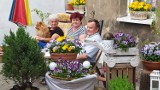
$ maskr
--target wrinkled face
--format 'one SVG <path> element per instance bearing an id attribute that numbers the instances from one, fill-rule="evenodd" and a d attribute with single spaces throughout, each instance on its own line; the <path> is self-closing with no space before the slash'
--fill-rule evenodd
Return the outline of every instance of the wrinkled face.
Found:
<path id="1" fill-rule="evenodd" d="M 50 24 L 52 28 L 54 28 L 58 26 L 58 20 L 57 19 L 53 19 L 49 21 L 51 22 L 48 24 Z"/>
<path id="2" fill-rule="evenodd" d="M 72 21 L 72 26 L 78 28 L 81 24 L 81 22 L 79 18 L 73 18 Z"/>
<path id="3" fill-rule="evenodd" d="M 98 33 L 98 28 L 96 27 L 95 22 L 88 22 L 87 25 L 87 33 L 88 35 L 92 35 L 96 33 L 97 31 Z"/>

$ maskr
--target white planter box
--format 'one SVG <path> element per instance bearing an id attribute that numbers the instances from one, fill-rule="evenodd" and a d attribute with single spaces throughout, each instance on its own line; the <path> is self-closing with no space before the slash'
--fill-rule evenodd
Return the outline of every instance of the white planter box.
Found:
<path id="1" fill-rule="evenodd" d="M 134 67 L 138 66 L 139 62 L 139 50 L 136 48 L 128 48 L 130 49 L 126 52 L 122 51 L 119 49 L 111 50 L 110 52 L 106 52 L 105 56 L 106 55 L 105 63 L 106 62 L 107 63 L 108 67 L 114 67 L 116 63 L 128 63 L 132 64 L 130 65 Z"/>

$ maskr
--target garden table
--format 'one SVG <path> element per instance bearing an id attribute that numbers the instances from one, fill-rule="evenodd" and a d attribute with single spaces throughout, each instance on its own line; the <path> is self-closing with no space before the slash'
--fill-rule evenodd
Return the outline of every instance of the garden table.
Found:
<path id="1" fill-rule="evenodd" d="M 70 81 L 62 80 L 53 78 L 49 76 L 49 72 L 47 72 L 45 76 L 46 82 L 50 90 L 94 90 L 94 88 L 95 84 L 96 84 L 98 83 L 97 76 L 96 74 L 88 75 L 84 77 L 76 79 L 74 79 Z"/>

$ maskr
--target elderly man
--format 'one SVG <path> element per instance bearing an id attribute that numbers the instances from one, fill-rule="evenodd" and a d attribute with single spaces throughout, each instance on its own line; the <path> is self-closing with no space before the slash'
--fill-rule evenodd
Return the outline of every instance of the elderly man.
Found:
<path id="1" fill-rule="evenodd" d="M 84 40 L 83 47 L 84 53 L 79 55 L 77 58 L 79 60 L 87 60 L 91 62 L 93 66 L 95 63 L 95 61 L 96 55 L 99 49 L 95 46 L 91 44 L 86 44 L 85 41 L 87 40 L 97 42 L 97 43 L 102 41 L 102 39 L 99 33 L 99 30 L 100 26 L 98 21 L 94 19 L 90 20 L 89 20 L 87 24 L 87 35 L 85 39 Z M 104 77 L 98 76 L 97 79 L 102 81 L 106 81 L 106 79 Z"/>
<path id="2" fill-rule="evenodd" d="M 94 63 L 95 62 L 96 54 L 97 53 L 99 49 L 95 46 L 90 44 L 86 44 L 85 41 L 86 40 L 98 42 L 101 42 L 102 40 L 102 39 L 98 31 L 99 31 L 99 28 L 100 26 L 98 21 L 94 19 L 90 20 L 89 20 L 87 24 L 87 35 L 85 39 L 84 40 L 83 47 L 84 53 L 79 55 L 77 58 L 77 59 L 82 60 L 87 60 L 85 59 L 89 60 L 89 61 Z"/>

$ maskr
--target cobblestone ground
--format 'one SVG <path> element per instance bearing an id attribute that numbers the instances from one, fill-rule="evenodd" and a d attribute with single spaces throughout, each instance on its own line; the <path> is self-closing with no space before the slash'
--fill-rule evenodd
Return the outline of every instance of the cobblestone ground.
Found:
<path id="1" fill-rule="evenodd" d="M 14 83 L 13 81 L 8 79 L 5 77 L 1 75 L 0 76 L 0 90 L 8 90 L 13 87 Z M 36 80 L 33 84 L 33 86 L 35 86 L 39 88 L 41 90 L 48 90 L 48 89 L 47 85 L 44 85 L 40 84 L 40 80 L 42 79 L 40 79 Z M 98 84 L 94 87 L 98 87 L 94 90 L 105 90 L 105 88 L 103 86 L 101 81 L 98 82 L 100 83 L 96 83 Z M 137 75 L 137 79 L 136 82 L 137 80 L 136 86 L 136 90 L 139 90 L 139 82 L 140 78 L 139 80 L 139 75 Z M 4 64 L 0 63 L 0 71 L 2 69 L 2 65 Z M 139 71 L 140 69 L 137 69 L 138 71 L 135 73 L 139 74 L 141 72 Z"/>

